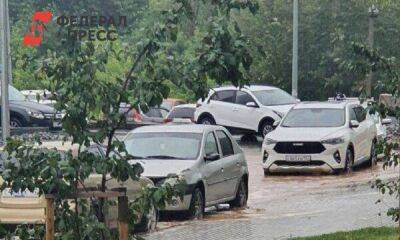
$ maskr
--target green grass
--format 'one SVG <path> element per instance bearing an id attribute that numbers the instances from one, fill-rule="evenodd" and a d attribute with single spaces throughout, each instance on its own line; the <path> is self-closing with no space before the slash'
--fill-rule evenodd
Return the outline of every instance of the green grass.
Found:
<path id="1" fill-rule="evenodd" d="M 319 236 L 300 238 L 296 238 L 292 240 L 399 240 L 399 233 L 396 228 L 384 227 L 380 228 L 368 228 L 347 232 L 339 232 L 331 234 L 327 234 Z"/>

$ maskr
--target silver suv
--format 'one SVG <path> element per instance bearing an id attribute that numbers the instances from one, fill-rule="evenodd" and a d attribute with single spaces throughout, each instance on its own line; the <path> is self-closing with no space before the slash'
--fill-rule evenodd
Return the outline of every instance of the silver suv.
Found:
<path id="1" fill-rule="evenodd" d="M 134 158 L 131 163 L 140 163 L 144 169 L 143 175 L 153 180 L 156 185 L 165 180 L 169 174 L 177 174 L 186 181 L 187 187 L 183 201 L 177 198 L 164 210 L 171 211 L 186 211 L 190 218 L 201 219 L 205 208 L 222 203 L 228 203 L 234 207 L 242 207 L 246 206 L 248 195 L 248 169 L 244 154 L 227 130 L 221 126 L 201 125 L 164 125 L 162 126 L 149 126 L 138 128 L 128 133 L 124 140 L 127 150 Z"/>

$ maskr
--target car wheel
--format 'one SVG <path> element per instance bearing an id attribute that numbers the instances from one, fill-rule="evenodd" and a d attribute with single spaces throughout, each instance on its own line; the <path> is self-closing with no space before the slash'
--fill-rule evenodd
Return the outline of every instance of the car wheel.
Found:
<path id="1" fill-rule="evenodd" d="M 215 125 L 215 123 L 214 119 L 208 116 L 201 118 L 201 121 L 200 119 L 199 124 L 211 125 Z"/>
<path id="2" fill-rule="evenodd" d="M 346 155 L 345 164 L 344 173 L 348 173 L 347 174 L 352 172 L 353 170 L 354 160 L 354 156 L 353 152 L 349 149 L 346 151 Z"/>
<path id="3" fill-rule="evenodd" d="M 10 120 L 10 127 L 16 128 L 23 127 L 22 121 L 19 119 L 15 117 L 11 117 Z"/>
<path id="4" fill-rule="evenodd" d="M 270 132 L 274 130 L 273 126 L 270 122 L 266 121 L 268 122 L 264 122 L 261 127 L 260 129 L 260 133 L 263 138 L 265 138 L 266 135 Z"/>
<path id="5" fill-rule="evenodd" d="M 193 191 L 192 195 L 189 209 L 188 213 L 188 217 L 193 220 L 200 220 L 203 218 L 204 212 L 204 198 L 202 192 L 199 188 L 197 188 Z"/>
<path id="6" fill-rule="evenodd" d="M 230 206 L 236 208 L 244 208 L 247 204 L 247 198 L 248 200 L 247 191 L 247 187 L 244 180 L 242 179 L 239 184 L 236 195 L 235 199 L 233 201 L 229 202 Z"/>
<path id="7" fill-rule="evenodd" d="M 157 210 L 153 205 L 146 215 L 142 216 L 140 223 L 135 226 L 135 231 L 138 232 L 151 232 L 155 230 L 157 226 L 158 218 L 158 212 Z"/>
<path id="8" fill-rule="evenodd" d="M 376 143 L 377 142 L 373 141 L 371 146 L 370 159 L 370 163 L 371 167 L 375 166 L 377 163 L 377 156 Z"/>

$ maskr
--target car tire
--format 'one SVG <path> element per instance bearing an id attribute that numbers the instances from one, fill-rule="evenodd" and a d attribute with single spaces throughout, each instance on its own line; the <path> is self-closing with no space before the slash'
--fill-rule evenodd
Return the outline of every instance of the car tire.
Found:
<path id="1" fill-rule="evenodd" d="M 23 127 L 24 125 L 22 120 L 17 117 L 11 117 L 10 120 L 10 127 L 19 128 L 19 127 Z"/>
<path id="2" fill-rule="evenodd" d="M 353 169 L 354 161 L 354 156 L 353 152 L 349 149 L 347 149 L 346 154 L 345 162 L 344 173 L 347 174 L 352 173 Z"/>
<path id="3" fill-rule="evenodd" d="M 214 119 L 213 118 L 209 116 L 204 116 L 206 117 L 202 117 L 198 123 L 201 124 L 210 125 L 214 125 L 216 124 Z"/>
<path id="4" fill-rule="evenodd" d="M 135 226 L 135 232 L 152 232 L 156 229 L 158 221 L 158 217 L 159 215 L 157 210 L 153 205 L 146 215 L 142 216 L 141 221 L 136 225 Z"/>
<path id="5" fill-rule="evenodd" d="M 376 143 L 377 142 L 373 141 L 371 147 L 370 155 L 370 159 L 369 163 L 371 167 L 375 166 L 377 163 L 377 158 Z"/>
<path id="6" fill-rule="evenodd" d="M 274 130 L 273 123 L 269 122 L 270 121 L 267 121 L 263 122 L 260 128 L 260 134 L 264 139 L 266 135 L 270 132 Z"/>
<path id="7" fill-rule="evenodd" d="M 238 187 L 236 194 L 235 199 L 229 202 L 230 206 L 234 208 L 242 208 L 246 207 L 247 203 L 248 196 L 248 192 L 246 184 L 244 180 L 242 179 L 239 184 Z"/>
<path id="8" fill-rule="evenodd" d="M 190 205 L 189 209 L 187 213 L 187 217 L 192 220 L 200 220 L 203 218 L 204 214 L 204 207 L 205 209 L 204 202 L 204 197 L 202 192 L 199 188 L 195 188 L 195 189 L 192 194 L 191 198 Z"/>

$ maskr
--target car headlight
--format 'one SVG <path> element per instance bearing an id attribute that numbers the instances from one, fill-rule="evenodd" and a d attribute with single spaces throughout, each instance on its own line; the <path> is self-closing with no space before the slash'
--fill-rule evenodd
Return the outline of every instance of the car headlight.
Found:
<path id="1" fill-rule="evenodd" d="M 266 138 L 264 142 L 266 145 L 276 144 L 277 142 L 277 141 L 270 138 Z"/>
<path id="2" fill-rule="evenodd" d="M 44 119 L 45 117 L 43 113 L 36 111 L 28 111 L 28 113 L 31 117 L 39 119 Z"/>
<path id="3" fill-rule="evenodd" d="M 336 137 L 338 138 L 333 138 L 322 140 L 321 143 L 325 144 L 329 144 L 334 145 L 345 143 L 343 142 L 345 141 L 343 137 Z"/>

